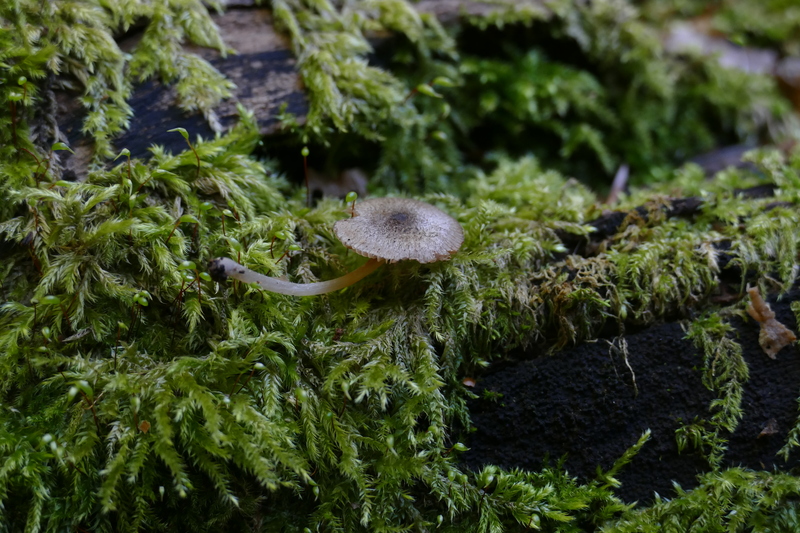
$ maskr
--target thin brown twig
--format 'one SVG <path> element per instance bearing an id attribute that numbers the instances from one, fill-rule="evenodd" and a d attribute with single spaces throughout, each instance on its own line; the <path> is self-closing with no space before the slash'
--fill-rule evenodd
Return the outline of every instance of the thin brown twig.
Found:
<path id="1" fill-rule="evenodd" d="M 241 386 L 238 391 L 236 391 L 237 394 L 243 390 L 248 384 L 250 380 L 254 374 L 256 370 L 256 367 L 254 366 L 246 381 Z"/>
<path id="2" fill-rule="evenodd" d="M 96 411 L 94 406 L 96 401 L 91 403 L 85 392 L 79 389 L 78 389 L 83 397 L 87 404 L 89 409 L 91 409 L 96 426 L 99 434 L 101 430 L 99 422 Z"/>

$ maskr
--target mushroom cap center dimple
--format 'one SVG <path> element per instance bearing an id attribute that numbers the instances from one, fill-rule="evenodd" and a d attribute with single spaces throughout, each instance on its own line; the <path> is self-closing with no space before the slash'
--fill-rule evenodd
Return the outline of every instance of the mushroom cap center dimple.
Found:
<path id="1" fill-rule="evenodd" d="M 402 212 L 397 212 L 390 215 L 389 219 L 390 223 L 393 223 L 397 225 L 404 224 L 410 219 L 409 214 Z"/>
<path id="2" fill-rule="evenodd" d="M 412 217 L 407 213 L 397 212 L 399 213 L 392 213 L 386 220 L 386 226 L 389 228 L 402 230 L 403 227 L 409 225 Z"/>

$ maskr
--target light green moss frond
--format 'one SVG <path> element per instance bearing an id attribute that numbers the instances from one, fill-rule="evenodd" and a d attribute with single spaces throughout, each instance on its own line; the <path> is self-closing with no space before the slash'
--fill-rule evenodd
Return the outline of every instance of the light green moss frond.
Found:
<path id="1" fill-rule="evenodd" d="M 708 460 L 710 465 L 715 469 L 720 468 L 727 446 L 726 435 L 734 431 L 743 415 L 742 402 L 745 384 L 749 377 L 749 369 L 742 355 L 742 349 L 739 343 L 731 337 L 732 328 L 718 312 L 700 318 L 692 322 L 688 329 L 687 336 L 703 355 L 703 384 L 718 396 L 710 404 L 710 416 L 707 420 L 698 419 L 678 429 L 676 435 L 679 450 L 683 450 L 690 446 L 700 451 Z"/>
<path id="2" fill-rule="evenodd" d="M 740 468 L 732 468 L 727 470 L 711 472 L 700 476 L 700 486 L 688 492 L 677 487 L 677 496 L 669 500 L 660 498 L 652 506 L 631 512 L 620 521 L 606 525 L 601 531 L 612 533 L 633 532 L 656 532 L 667 528 L 678 530 L 696 529 L 710 531 L 717 530 L 740 531 L 756 527 L 768 530 L 792 530 L 798 527 L 796 498 L 800 489 L 797 478 L 789 474 L 773 472 L 756 472 Z"/>

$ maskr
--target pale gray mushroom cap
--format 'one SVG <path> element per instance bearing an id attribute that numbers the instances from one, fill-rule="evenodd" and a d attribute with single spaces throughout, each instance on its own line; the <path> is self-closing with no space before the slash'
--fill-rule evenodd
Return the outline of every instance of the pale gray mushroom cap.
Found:
<path id="1" fill-rule="evenodd" d="M 410 259 L 425 263 L 449 259 L 462 245 L 464 238 L 463 229 L 456 220 L 433 205 L 418 200 L 403 198 L 374 198 L 355 203 L 354 217 L 338 221 L 334 225 L 334 232 L 343 244 L 363 256 L 393 262 Z"/>

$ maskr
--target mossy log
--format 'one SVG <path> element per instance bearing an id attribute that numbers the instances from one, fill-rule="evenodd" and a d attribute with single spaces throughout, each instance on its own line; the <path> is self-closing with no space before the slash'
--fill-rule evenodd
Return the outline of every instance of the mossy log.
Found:
<path id="1" fill-rule="evenodd" d="M 279 113 L 291 114 L 302 125 L 308 110 L 308 97 L 297 69 L 290 41 L 285 34 L 276 30 L 271 10 L 246 0 L 226 0 L 226 11 L 211 16 L 230 52 L 224 54 L 214 49 L 188 45 L 187 50 L 207 60 L 236 86 L 231 96 L 208 113 L 187 113 L 181 109 L 179 97 L 173 85 L 156 80 L 150 80 L 137 86 L 130 100 L 134 115 L 126 132 L 114 140 L 117 149 L 127 148 L 133 157 L 147 157 L 151 146 L 156 144 L 174 152 L 185 148 L 183 140 L 167 130 L 182 127 L 193 137 L 199 136 L 208 138 L 231 127 L 239 119 L 238 104 L 254 113 L 261 133 L 267 135 L 275 134 L 280 128 Z M 86 114 L 75 92 L 58 92 L 56 96 L 58 103 L 57 124 L 77 154 L 68 160 L 69 169 L 83 175 L 93 154 L 91 141 L 81 133 Z M 416 3 L 414 7 L 422 14 L 430 14 L 446 24 L 453 24 L 464 16 L 487 16 L 506 7 L 503 3 L 462 0 L 427 0 Z M 526 0 L 514 3 L 513 10 L 547 12 L 544 1 Z M 118 42 L 122 50 L 130 50 L 141 38 L 141 32 L 134 28 Z M 391 36 L 387 33 L 370 35 L 373 44 L 378 44 Z"/>
<path id="2" fill-rule="evenodd" d="M 0 31 L 1 66 L 10 70 L 0 88 L 0 233 L 3 259 L 0 271 L 0 530 L 462 531 L 651 531 L 668 522 L 685 531 L 695 522 L 716 530 L 797 525 L 800 480 L 792 470 L 800 441 L 796 411 L 797 345 L 788 345 L 772 360 L 756 348 L 760 326 L 746 317 L 746 288 L 764 294 L 782 325 L 796 330 L 800 236 L 800 153 L 789 147 L 751 151 L 746 163 L 712 173 L 695 164 L 679 165 L 699 151 L 788 129 L 792 118 L 772 79 L 724 69 L 712 58 L 664 51 L 656 24 L 634 8 L 661 10 L 662 2 L 367 1 L 271 0 L 272 12 L 241 0 L 211 23 L 204 1 L 118 2 L 20 0 L 0 10 L 22 32 Z M 253 271 L 303 284 L 336 277 L 364 263 L 332 235 L 347 206 L 335 196 L 309 203 L 302 179 L 308 145 L 317 161 L 363 166 L 371 191 L 424 198 L 455 218 L 464 230 L 464 246 L 446 262 L 388 264 L 346 289 L 312 298 L 269 293 L 252 284 L 214 280 L 205 267 L 213 257 L 230 257 Z M 595 188 L 624 164 L 640 182 L 609 204 Z M 299 170 L 261 150 L 281 133 Z M 669 491 L 673 480 L 698 488 L 661 501 L 651 491 Z M 223 55 L 225 40 L 240 53 Z M 376 51 L 389 45 L 391 61 Z"/>
<path id="3" fill-rule="evenodd" d="M 680 322 L 673 321 L 628 332 L 624 335 L 607 332 L 596 341 L 560 351 L 555 357 L 539 358 L 535 349 L 513 351 L 506 361 L 492 366 L 477 384 L 471 407 L 475 432 L 466 440 L 470 450 L 463 459 L 473 470 L 488 464 L 536 469 L 561 457 L 566 470 L 582 479 L 592 480 L 598 466 L 607 469 L 647 429 L 653 437 L 619 476 L 624 500 L 650 506 L 657 497 L 675 498 L 675 483 L 686 491 L 699 485 L 701 475 L 712 470 L 706 457 L 710 444 L 682 448 L 675 435 L 690 424 L 707 419 L 715 394 L 704 383 L 702 369 L 705 354 L 688 339 Z M 726 467 L 744 467 L 755 470 L 795 470 L 800 463 L 796 455 L 786 459 L 779 453 L 796 424 L 798 384 L 800 380 L 800 355 L 795 345 L 782 351 L 778 360 L 770 360 L 758 342 L 759 328 L 754 321 L 735 316 L 732 333 L 742 346 L 742 355 L 750 371 L 742 401 L 744 415 L 734 432 L 723 431 L 720 436 L 728 441 L 719 465 Z M 800 299 L 800 290 L 794 289 L 778 301 L 774 296 L 769 299 L 780 320 L 794 327 L 795 321 L 790 305 Z"/>

